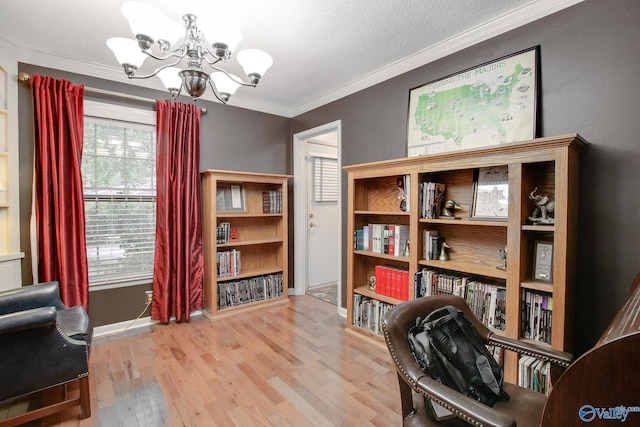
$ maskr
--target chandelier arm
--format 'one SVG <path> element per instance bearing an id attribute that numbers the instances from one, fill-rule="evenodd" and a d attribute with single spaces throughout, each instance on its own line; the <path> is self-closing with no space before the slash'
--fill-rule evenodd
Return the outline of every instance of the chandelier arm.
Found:
<path id="1" fill-rule="evenodd" d="M 167 60 L 171 58 L 177 58 L 182 59 L 186 57 L 187 55 L 187 51 L 181 48 L 174 51 L 172 52 L 177 52 L 181 50 L 182 50 L 182 53 L 180 54 L 175 53 L 171 53 L 165 56 L 158 56 L 147 50 L 141 49 L 141 51 L 150 57 L 156 60 L 162 61 Z"/>
<path id="2" fill-rule="evenodd" d="M 244 86 L 248 86 L 255 87 L 255 85 L 251 83 L 247 83 L 241 80 L 239 81 L 232 75 L 230 73 L 223 69 L 215 66 L 213 64 L 209 63 L 209 64 L 213 70 L 219 71 L 223 73 L 230 79 L 234 82 L 240 85 Z"/>
<path id="3" fill-rule="evenodd" d="M 214 95 L 221 103 L 226 104 L 227 102 L 221 98 L 213 84 L 210 78 L 209 80 L 209 84 L 211 88 Z"/>
<path id="4" fill-rule="evenodd" d="M 184 50 L 184 41 L 183 43 L 171 50 L 167 48 L 168 49 L 161 49 L 163 52 L 173 54 Z M 164 40 L 165 43 L 167 43 L 169 47 L 175 44 L 177 43 L 173 43 L 173 44 L 171 42 Z M 164 41 L 162 40 L 158 40 L 158 44 L 159 44 Z"/>
<path id="5" fill-rule="evenodd" d="M 221 69 L 216 67 L 215 64 L 216 64 L 222 61 L 222 59 L 217 57 L 209 52 L 208 52 L 211 56 L 215 58 L 213 61 L 208 58 L 208 56 L 204 55 L 202 57 L 207 63 L 210 67 L 216 70 L 221 71 L 223 71 Z"/>
<path id="6" fill-rule="evenodd" d="M 129 76 L 129 78 L 134 79 L 145 79 L 153 77 L 157 75 L 162 70 L 175 65 L 179 64 L 183 58 L 181 56 L 177 61 L 165 65 L 160 67 L 157 69 L 152 73 L 148 75 L 141 75 L 143 76 L 137 75 L 133 75 Z"/>

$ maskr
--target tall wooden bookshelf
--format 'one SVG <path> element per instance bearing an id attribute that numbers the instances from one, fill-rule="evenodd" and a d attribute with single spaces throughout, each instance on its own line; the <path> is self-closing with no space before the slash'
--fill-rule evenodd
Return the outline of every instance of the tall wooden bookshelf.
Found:
<path id="1" fill-rule="evenodd" d="M 205 277 L 204 302 L 205 314 L 211 318 L 220 317 L 250 309 L 256 309 L 275 304 L 288 303 L 288 273 L 288 194 L 287 187 L 290 176 L 286 175 L 254 173 L 214 170 L 201 171 L 203 198 L 203 229 L 205 256 Z M 221 234 L 218 228 L 225 226 Z"/>
<path id="2" fill-rule="evenodd" d="M 562 351 L 572 351 L 577 233 L 578 179 L 579 152 L 589 144 L 577 134 L 572 134 L 480 149 L 459 151 L 349 166 L 344 168 L 348 173 L 348 195 L 347 328 L 379 343 L 383 339 L 369 330 L 354 325 L 354 296 L 371 298 L 375 302 L 397 305 L 403 301 L 383 295 L 369 289 L 369 278 L 374 275 L 375 267 L 380 265 L 409 271 L 409 300 L 415 297 L 413 279 L 417 271 L 427 268 L 445 273 L 484 278 L 506 287 L 505 329 L 495 332 L 517 339 L 523 339 L 521 328 L 525 320 L 521 314 L 523 293 L 530 291 L 553 298 L 551 337 L 549 344 L 535 341 Z M 508 215 L 501 220 L 479 220 L 471 218 L 475 178 L 480 168 L 508 167 Z M 409 255 L 395 256 L 354 249 L 354 232 L 371 223 L 408 225 L 409 229 Z M 419 182 L 438 182 L 446 185 L 445 199 L 454 201 L 462 208 L 454 212 L 457 219 L 422 218 L 419 209 Z M 555 216 L 553 225 L 534 225 L 529 218 L 535 207 L 529 195 L 537 187 L 537 194 L 549 195 L 555 203 Z M 437 230 L 450 247 L 447 262 L 423 258 L 423 233 L 424 229 Z M 534 251 L 538 242 L 553 243 L 552 281 L 534 280 Z M 401 210 L 398 198 L 397 177 L 408 176 L 411 184 L 408 193 L 410 207 L 408 211 Z M 513 383 L 517 380 L 518 362 L 515 354 L 508 352 L 505 356 L 505 378 Z M 496 267 L 503 265 L 499 250 L 507 248 L 507 269 L 503 270 Z"/>

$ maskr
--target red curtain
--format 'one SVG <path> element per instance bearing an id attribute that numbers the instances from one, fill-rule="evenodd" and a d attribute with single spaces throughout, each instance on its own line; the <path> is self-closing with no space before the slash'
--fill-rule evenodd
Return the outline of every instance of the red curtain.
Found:
<path id="1" fill-rule="evenodd" d="M 157 193 L 156 238 L 153 289 L 154 294 L 151 315 L 152 319 L 167 323 L 173 315 L 177 321 L 189 320 L 191 311 L 202 309 L 203 301 L 204 260 L 202 234 L 200 176 L 199 172 L 200 142 L 200 109 L 195 106 L 167 101 L 156 101 L 157 119 Z"/>
<path id="2" fill-rule="evenodd" d="M 84 205 L 81 166 L 84 118 L 83 103 L 84 87 L 66 81 L 44 76 L 31 76 L 31 83 L 34 107 L 35 153 L 35 171 L 34 175 L 35 209 L 37 235 L 38 281 L 42 282 L 55 280 L 59 281 L 62 301 L 68 306 L 82 305 L 88 311 L 88 272 L 86 250 Z"/>

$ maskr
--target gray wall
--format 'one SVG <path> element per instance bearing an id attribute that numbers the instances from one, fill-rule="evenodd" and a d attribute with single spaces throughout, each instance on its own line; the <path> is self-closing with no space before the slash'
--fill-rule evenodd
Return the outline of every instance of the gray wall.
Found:
<path id="1" fill-rule="evenodd" d="M 346 165 L 405 156 L 406 121 L 409 89 L 470 67 L 537 45 L 541 45 L 541 111 L 539 136 L 549 136 L 578 132 L 592 144 L 582 153 L 581 164 L 578 272 L 576 351 L 582 352 L 593 344 L 626 298 L 631 281 L 640 267 L 639 246 L 640 177 L 637 171 L 640 160 L 640 121 L 637 117 L 640 100 L 640 86 L 635 83 L 638 66 L 640 3 L 635 0 L 611 0 L 607 2 L 588 0 L 563 11 L 302 115 L 289 119 L 206 102 L 202 102 L 209 110 L 202 123 L 201 167 L 279 173 L 292 173 L 292 134 L 340 119 L 342 123 L 342 163 Z M 107 291 L 92 293 L 90 303 L 96 325 L 131 319 L 139 313 L 142 289 Z M 28 236 L 24 225 L 28 220 L 32 159 L 29 91 L 22 87 L 19 96 L 20 110 L 22 249 L 28 251 Z M 40 70 L 45 74 L 69 79 L 76 83 L 154 98 L 167 96 L 154 91 L 51 70 Z M 35 73 L 36 68 L 21 63 L 20 70 Z M 346 228 L 346 203 L 343 212 L 343 223 Z M 132 307 L 122 307 L 129 300 Z M 346 260 L 342 267 L 346 275 Z"/>
<path id="2" fill-rule="evenodd" d="M 207 113 L 201 116 L 201 149 L 200 170 L 217 169 L 285 174 L 293 168 L 289 163 L 290 119 L 206 101 L 200 100 L 196 104 L 207 109 Z M 29 223 L 33 161 L 33 115 L 31 95 L 28 85 L 20 85 L 19 90 L 19 137 L 21 237 L 21 248 L 27 254 L 22 266 L 23 284 L 32 284 L 29 232 Z M 144 290 L 151 289 L 150 285 L 137 286 L 90 292 L 89 309 L 94 327 L 134 319 L 144 308 Z M 154 99 L 169 99 L 167 93 L 60 71 L 21 63 L 18 69 L 33 75 L 38 74 L 67 79 L 75 84 Z M 103 101 L 126 105 L 133 105 L 154 110 L 153 103 L 128 101 L 115 97 L 102 97 Z M 191 102 L 183 97 L 180 102 Z"/>
<path id="3" fill-rule="evenodd" d="M 635 0 L 614 0 L 606 2 L 588 0 L 566 10 L 467 49 L 295 118 L 292 127 L 294 133 L 336 120 L 342 119 L 342 164 L 347 165 L 405 156 L 406 121 L 409 89 L 497 58 L 537 45 L 541 48 L 541 124 L 538 136 L 550 136 L 578 132 L 592 144 L 581 155 L 579 236 L 576 334 L 576 350 L 581 353 L 593 345 L 627 296 L 630 284 L 640 266 L 640 191 L 640 142 L 640 121 L 638 117 L 640 102 L 640 86 L 636 83 L 639 64 L 637 47 L 640 43 L 640 3 Z M 347 227 L 346 212 L 343 212 L 343 224 Z"/>

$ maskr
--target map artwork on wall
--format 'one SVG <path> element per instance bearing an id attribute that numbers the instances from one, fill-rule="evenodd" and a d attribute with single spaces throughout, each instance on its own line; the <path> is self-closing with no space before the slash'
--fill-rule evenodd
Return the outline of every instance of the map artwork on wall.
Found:
<path id="1" fill-rule="evenodd" d="M 539 47 L 535 47 L 412 89 L 410 93 L 407 130 L 407 156 L 413 156 L 447 152 L 456 150 L 477 148 L 517 141 L 525 141 L 535 138 L 536 116 L 536 108 L 538 89 L 537 74 Z"/>

